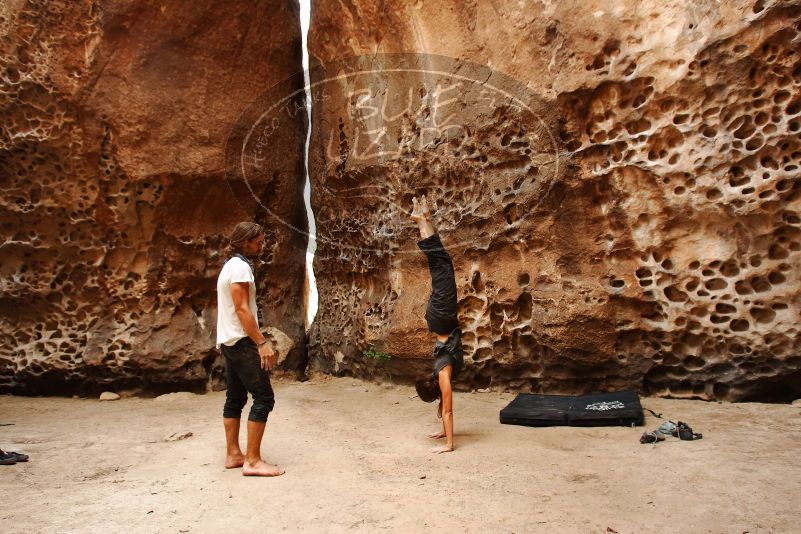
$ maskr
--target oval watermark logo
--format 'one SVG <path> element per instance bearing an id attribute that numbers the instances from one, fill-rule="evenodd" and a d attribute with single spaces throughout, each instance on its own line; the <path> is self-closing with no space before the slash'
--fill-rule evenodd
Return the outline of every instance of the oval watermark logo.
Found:
<path id="1" fill-rule="evenodd" d="M 387 254 L 418 252 L 413 239 L 409 247 L 401 235 L 416 228 L 408 219 L 412 197 L 425 194 L 436 206 L 434 218 L 440 232 L 448 237 L 448 249 L 477 245 L 469 227 L 489 223 L 515 227 L 544 200 L 561 172 L 559 143 L 553 133 L 556 122 L 552 107 L 520 82 L 484 66 L 453 58 L 424 54 L 383 54 L 346 59 L 310 68 L 308 85 L 302 72 L 271 88 L 245 110 L 229 137 L 226 149 L 226 176 L 238 202 L 261 207 L 277 222 L 301 233 L 306 231 L 280 209 L 292 202 L 275 196 L 297 194 L 302 188 L 302 150 L 307 124 L 306 105 L 310 103 L 314 119 L 308 161 L 317 229 L 317 240 L 324 255 L 348 260 L 354 253 Z M 297 191 L 281 191 L 285 183 L 301 184 Z"/>

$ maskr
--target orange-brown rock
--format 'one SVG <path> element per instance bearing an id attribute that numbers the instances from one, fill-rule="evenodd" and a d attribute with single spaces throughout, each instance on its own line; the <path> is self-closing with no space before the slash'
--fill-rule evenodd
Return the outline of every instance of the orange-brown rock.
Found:
<path id="1" fill-rule="evenodd" d="M 416 232 L 406 218 L 412 195 L 426 192 L 440 201 L 435 220 L 455 260 L 467 361 L 460 387 L 502 386 L 551 393 L 633 388 L 652 394 L 738 400 L 788 400 L 801 393 L 801 339 L 798 332 L 801 242 L 801 55 L 801 8 L 798 1 L 670 2 L 657 3 L 462 1 L 355 3 L 314 2 L 309 52 L 323 67 L 311 76 L 315 85 L 311 170 L 319 239 L 315 267 L 321 303 L 311 338 L 315 368 L 342 373 L 412 377 L 430 369 L 430 339 L 422 316 L 430 287 L 426 264 L 415 248 Z M 370 357 L 378 352 L 393 356 L 388 364 Z"/>
<path id="2" fill-rule="evenodd" d="M 271 147 L 271 173 L 251 173 L 248 193 L 236 176 L 226 181 L 225 145 L 243 110 L 265 91 L 297 70 L 301 60 L 297 6 L 286 3 L 248 3 L 88 0 L 64 2 L 16 1 L 0 3 L 0 230 L 2 234 L 0 321 L 0 391 L 52 393 L 110 387 L 158 390 L 186 387 L 202 390 L 210 380 L 218 354 L 214 347 L 216 307 L 215 280 L 225 256 L 225 236 L 239 220 L 257 220 L 270 228 L 270 244 L 257 273 L 265 319 L 297 341 L 303 336 L 302 286 L 305 237 L 275 219 L 306 227 L 301 194 L 303 179 L 303 117 L 297 117 Z M 259 197 L 269 213 L 256 204 Z"/>

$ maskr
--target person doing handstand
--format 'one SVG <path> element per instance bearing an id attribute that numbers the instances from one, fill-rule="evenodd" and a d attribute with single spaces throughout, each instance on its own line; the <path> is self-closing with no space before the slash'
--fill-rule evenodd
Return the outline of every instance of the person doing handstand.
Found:
<path id="1" fill-rule="evenodd" d="M 431 377 L 416 381 L 416 389 L 421 401 L 430 402 L 439 399 L 438 413 L 442 420 L 443 430 L 428 436 L 435 439 L 446 438 L 446 444 L 430 449 L 434 454 L 454 451 L 454 437 L 452 384 L 463 366 L 463 351 L 457 313 L 457 294 L 454 269 L 451 257 L 445 249 L 433 225 L 426 197 L 422 196 L 420 200 L 413 198 L 413 208 L 410 218 L 417 223 L 421 237 L 418 246 L 426 255 L 432 282 L 432 291 L 427 306 L 425 316 L 428 328 L 437 337 L 433 351 L 434 361 L 434 371 Z"/>

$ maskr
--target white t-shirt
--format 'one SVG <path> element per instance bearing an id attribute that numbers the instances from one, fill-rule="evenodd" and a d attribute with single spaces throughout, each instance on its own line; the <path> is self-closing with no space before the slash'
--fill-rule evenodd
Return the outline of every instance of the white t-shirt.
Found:
<path id="1" fill-rule="evenodd" d="M 218 277 L 217 286 L 218 303 L 217 324 L 217 349 L 222 344 L 231 346 L 241 339 L 248 336 L 241 324 L 236 314 L 231 292 L 231 284 L 239 282 L 249 282 L 249 308 L 258 326 L 258 319 L 255 282 L 252 270 L 248 264 L 240 258 L 235 256 L 225 263 Z"/>

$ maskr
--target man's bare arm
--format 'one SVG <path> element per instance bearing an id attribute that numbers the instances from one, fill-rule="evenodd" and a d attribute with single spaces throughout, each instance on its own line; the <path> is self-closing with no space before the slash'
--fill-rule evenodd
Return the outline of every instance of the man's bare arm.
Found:
<path id="1" fill-rule="evenodd" d="M 262 366 L 265 369 L 270 370 L 275 365 L 276 359 L 274 352 L 265 338 L 259 330 L 256 320 L 249 307 L 249 283 L 245 282 L 236 282 L 231 284 L 231 293 L 236 315 L 245 331 L 252 340 L 258 345 Z"/>

